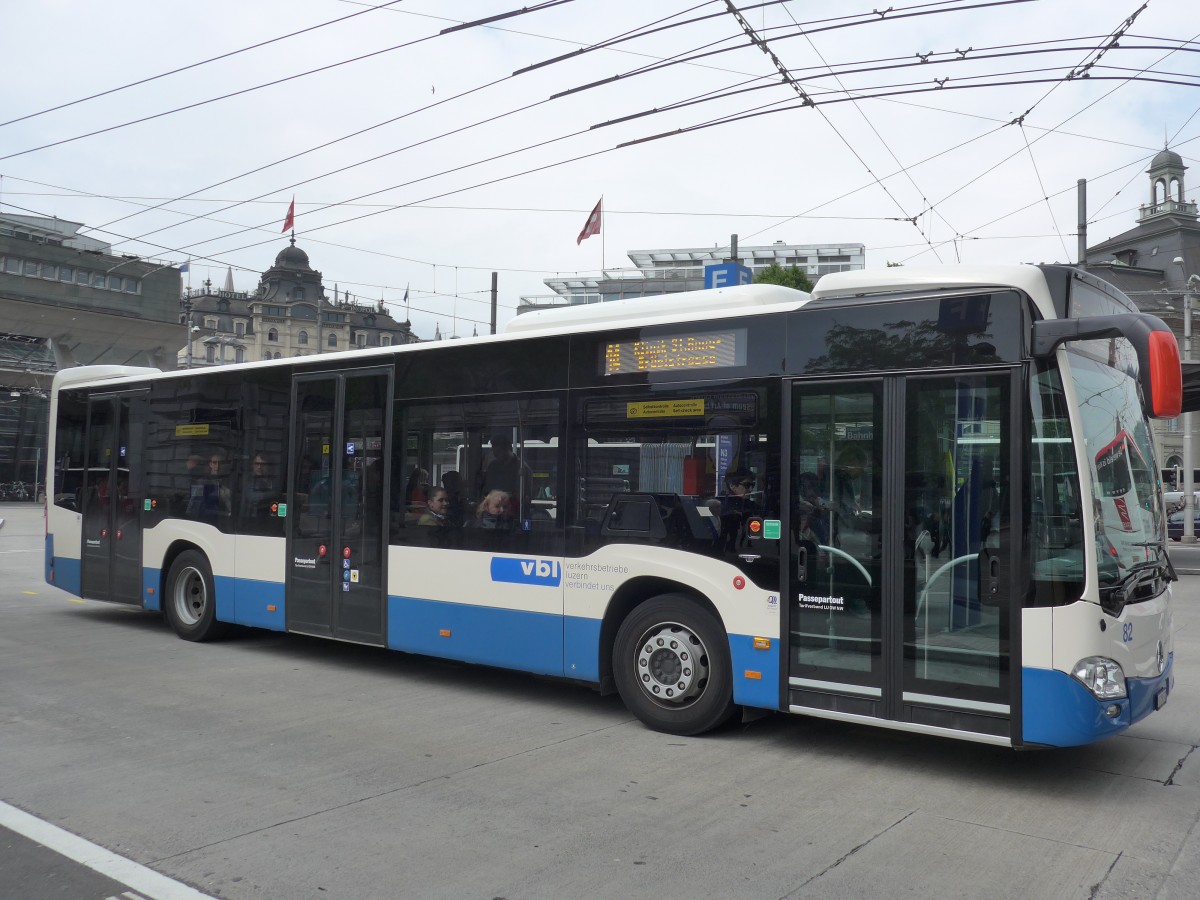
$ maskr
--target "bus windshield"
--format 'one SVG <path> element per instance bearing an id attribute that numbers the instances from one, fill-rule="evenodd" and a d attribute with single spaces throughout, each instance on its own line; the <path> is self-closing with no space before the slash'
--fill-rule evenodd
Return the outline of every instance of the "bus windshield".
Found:
<path id="1" fill-rule="evenodd" d="M 1093 486 L 1092 509 L 1096 531 L 1097 550 L 1101 558 L 1116 563 L 1116 569 L 1100 565 L 1101 580 L 1122 579 L 1131 568 L 1159 558 L 1158 549 L 1164 538 L 1164 518 L 1156 476 L 1149 461 L 1154 459 L 1149 429 L 1138 394 L 1135 380 L 1128 374 L 1080 353 L 1071 353 L 1071 372 L 1077 393 L 1080 421 Z"/>

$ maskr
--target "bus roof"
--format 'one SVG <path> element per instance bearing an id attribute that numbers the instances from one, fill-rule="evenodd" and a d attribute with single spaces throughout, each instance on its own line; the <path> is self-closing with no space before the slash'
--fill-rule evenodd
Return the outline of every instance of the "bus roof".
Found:
<path id="1" fill-rule="evenodd" d="M 520 314 L 506 324 L 505 333 L 510 335 L 554 331 L 568 333 L 606 327 L 668 323 L 684 320 L 705 319 L 751 313 L 797 309 L 812 299 L 809 294 L 787 287 L 770 284 L 751 284 L 717 288 L 551 308 Z"/>
<path id="2" fill-rule="evenodd" d="M 1016 287 L 1030 295 L 1046 317 L 1055 317 L 1044 272 L 1036 265 L 958 265 L 911 267 L 901 266 L 827 274 L 822 276 L 812 295 L 814 300 L 899 292 L 954 290 L 976 287 Z"/>
<path id="3" fill-rule="evenodd" d="M 140 367 L 117 365 L 94 365 L 92 366 L 80 366 L 63 369 L 56 373 L 53 380 L 53 390 L 63 389 L 83 382 L 96 382 L 108 380 L 161 374 L 162 370 L 150 367 Z"/>

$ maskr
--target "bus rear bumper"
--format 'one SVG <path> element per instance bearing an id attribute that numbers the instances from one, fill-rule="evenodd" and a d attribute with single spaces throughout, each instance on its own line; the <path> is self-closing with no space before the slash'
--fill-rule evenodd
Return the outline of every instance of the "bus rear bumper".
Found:
<path id="1" fill-rule="evenodd" d="M 1085 745 L 1119 733 L 1164 705 L 1173 685 L 1173 653 L 1162 674 L 1154 678 L 1126 679 L 1128 697 L 1114 700 L 1099 700 L 1080 682 L 1062 671 L 1026 667 L 1022 672 L 1023 720 L 1022 739 L 1025 744 L 1062 747 Z M 1114 707 L 1117 715 L 1108 714 Z"/>

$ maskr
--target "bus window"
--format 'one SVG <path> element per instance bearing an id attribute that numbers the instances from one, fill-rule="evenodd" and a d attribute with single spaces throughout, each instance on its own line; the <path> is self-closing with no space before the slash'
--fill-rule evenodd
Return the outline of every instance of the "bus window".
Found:
<path id="1" fill-rule="evenodd" d="M 778 407 L 767 391 L 743 387 L 736 391 L 688 390 L 680 392 L 613 396 L 609 393 L 583 399 L 576 415 L 582 422 L 571 447 L 576 481 L 572 530 L 584 549 L 615 542 L 655 543 L 730 560 L 762 587 L 778 587 L 778 540 L 762 540 L 748 529 L 751 520 L 779 519 L 779 442 L 772 410 Z"/>
<path id="2" fill-rule="evenodd" d="M 59 395 L 57 429 L 55 446 L 56 452 L 52 501 L 54 505 L 77 512 L 82 509 L 82 498 L 84 463 L 84 439 L 87 415 L 86 399 L 73 392 L 64 392 Z"/>
<path id="3" fill-rule="evenodd" d="M 559 485 L 559 405 L 557 399 L 534 399 L 518 401 L 437 402 L 416 404 L 398 400 L 394 420 L 396 446 L 405 450 L 396 456 L 397 471 L 393 472 L 393 544 L 464 546 L 495 550 L 509 547 L 532 551 L 562 525 L 557 519 Z M 445 491 L 445 508 L 431 509 L 428 501 L 439 488 Z M 437 521 L 439 528 L 418 525 L 425 516 L 425 522 Z"/>

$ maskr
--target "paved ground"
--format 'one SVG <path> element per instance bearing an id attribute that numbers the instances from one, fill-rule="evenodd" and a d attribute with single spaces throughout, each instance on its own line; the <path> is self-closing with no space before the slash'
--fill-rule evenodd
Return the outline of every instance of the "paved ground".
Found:
<path id="1" fill-rule="evenodd" d="M 246 631 L 227 643 L 197 646 L 176 639 L 156 616 L 101 604 L 76 602 L 41 582 L 41 511 L 5 506 L 0 548 L 0 800 L 216 897 L 233 898 L 690 898 L 1195 898 L 1200 891 L 1200 635 L 1200 577 L 1186 576 L 1178 585 L 1176 692 L 1165 710 L 1114 741 L 1072 751 L 1020 753 L 794 717 L 774 716 L 699 739 L 647 732 L 616 701 L 571 685 L 291 636 Z M 0 898 L 109 896 L 41 891 L 74 870 L 0 833 Z"/>

